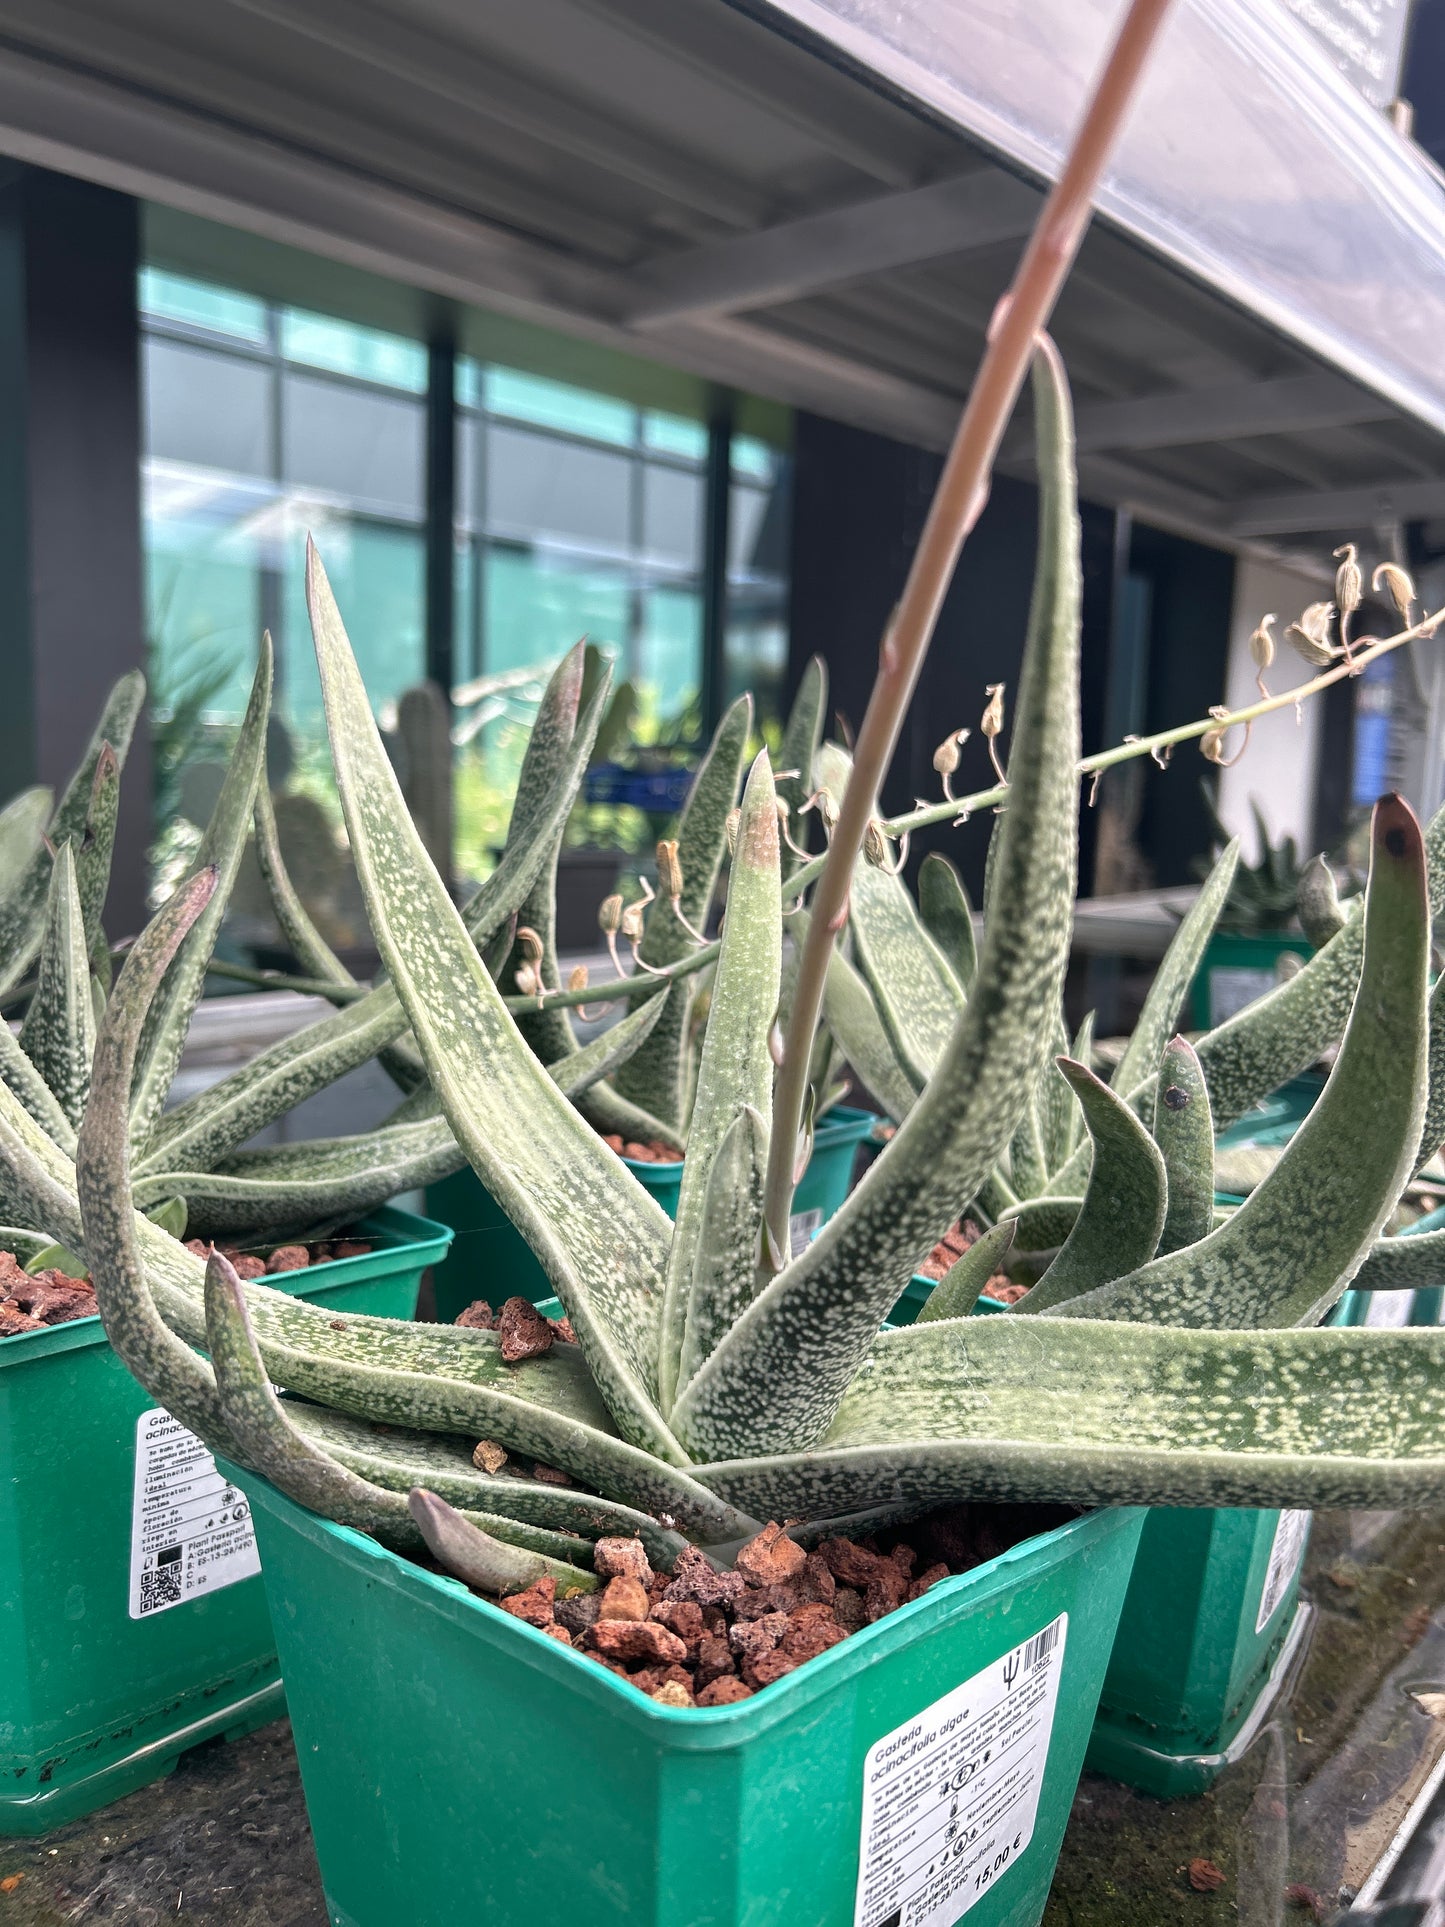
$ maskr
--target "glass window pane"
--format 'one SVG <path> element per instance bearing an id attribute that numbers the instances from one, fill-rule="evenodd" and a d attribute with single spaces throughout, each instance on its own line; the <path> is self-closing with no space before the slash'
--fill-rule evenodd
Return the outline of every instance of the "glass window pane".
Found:
<path id="1" fill-rule="evenodd" d="M 488 425 L 485 434 L 484 502 L 488 531 L 512 540 L 548 542 L 601 555 L 623 556 L 630 551 L 630 460 L 622 456 L 517 429 Z"/>
<path id="2" fill-rule="evenodd" d="M 146 452 L 147 456 L 239 473 L 270 474 L 272 467 L 270 372 L 265 365 L 218 351 L 152 338 L 144 342 L 143 365 Z"/>
<path id="3" fill-rule="evenodd" d="M 425 543 L 420 531 L 391 528 L 338 515 L 323 522 L 313 530 L 374 711 L 385 712 L 404 691 L 425 678 L 424 602 Z M 281 644 L 279 649 L 277 707 L 299 737 L 298 753 L 316 755 L 319 765 L 326 768 L 324 715 L 304 593 L 304 547 L 300 541 L 287 541 L 285 554 Z"/>
<path id="4" fill-rule="evenodd" d="M 731 446 L 731 465 L 735 476 L 766 483 L 772 480 L 781 457 L 780 451 L 755 438 L 744 436 L 733 436 Z"/>
<path id="5" fill-rule="evenodd" d="M 418 402 L 379 395 L 336 382 L 288 373 L 283 377 L 283 478 L 323 490 L 357 505 L 420 519 L 424 509 L 424 407 Z"/>
<path id="6" fill-rule="evenodd" d="M 630 629 L 630 591 L 625 577 L 616 570 L 559 565 L 532 553 L 511 549 L 492 549 L 486 558 L 483 598 L 483 660 L 486 671 L 493 672 L 528 664 L 553 663 L 583 635 L 605 647 L 623 647 Z"/>
<path id="7" fill-rule="evenodd" d="M 729 518 L 729 573 L 743 573 L 755 568 L 760 536 L 763 532 L 772 492 L 755 488 L 735 485 L 731 488 Z"/>
<path id="8" fill-rule="evenodd" d="M 704 424 L 682 417 L 649 410 L 643 417 L 645 445 L 650 449 L 701 463 L 707 458 L 708 430 Z"/>
<path id="9" fill-rule="evenodd" d="M 508 369 L 486 368 L 483 389 L 486 409 L 495 414 L 562 430 L 579 436 L 630 446 L 636 441 L 636 411 L 627 403 L 581 388 Z"/>
<path id="10" fill-rule="evenodd" d="M 704 490 L 703 477 L 655 465 L 648 465 L 643 472 L 643 554 L 649 565 L 696 572 L 702 565 Z"/>
<path id="11" fill-rule="evenodd" d="M 699 591 L 660 587 L 647 594 L 635 679 L 644 709 L 669 722 L 697 698 L 700 682 L 702 639 L 702 600 Z"/>
<path id="12" fill-rule="evenodd" d="M 138 298 L 142 314 L 200 327 L 259 345 L 268 343 L 266 303 L 247 295 L 148 267 L 140 272 Z"/>
<path id="13" fill-rule="evenodd" d="M 426 393 L 428 361 L 426 349 L 419 343 L 402 337 L 302 311 L 287 309 L 281 313 L 281 351 L 286 359 L 419 394 Z"/>

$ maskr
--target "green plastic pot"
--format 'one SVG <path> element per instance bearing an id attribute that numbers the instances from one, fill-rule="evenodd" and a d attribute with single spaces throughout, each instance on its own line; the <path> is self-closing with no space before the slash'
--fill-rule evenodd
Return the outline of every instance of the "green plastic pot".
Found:
<path id="1" fill-rule="evenodd" d="M 1274 932 L 1263 934 L 1216 933 L 1209 941 L 1190 990 L 1191 1018 L 1196 1030 L 1210 1030 L 1275 986 L 1278 957 L 1289 952 L 1306 959 L 1314 954 L 1314 947 L 1302 933 Z"/>
<path id="2" fill-rule="evenodd" d="M 745 1702 L 711 1710 L 662 1708 L 599 1666 L 443 1578 L 295 1505 L 260 1478 L 232 1471 L 252 1501 L 306 1799 L 333 1927 L 528 1927 L 567 1922 L 615 1927 L 898 1927 L 901 1915 L 889 1867 L 915 1794 L 931 1838 L 915 1833 L 909 1845 L 961 1883 L 945 1918 L 979 1927 L 1036 1927 L 1043 1911 L 1143 1518 L 1137 1510 L 1100 1511 L 1037 1537 L 928 1593 Z M 1047 1705 L 992 1736 L 974 1725 L 1008 1678 Z M 994 1800 L 1007 1813 L 990 1824 L 981 1798 L 1010 1742 L 1019 1798 L 1002 1781 Z M 870 1894 L 858 1908 L 867 1788 Z M 951 1719 L 951 1736 L 918 1755 L 920 1741 Z"/>
<path id="3" fill-rule="evenodd" d="M 427 1209 L 455 1231 L 455 1243 L 450 1257 L 434 1271 L 437 1321 L 450 1324 L 475 1299 L 486 1298 L 495 1305 L 516 1294 L 537 1303 L 552 1296 L 553 1287 L 525 1240 L 471 1169 L 466 1169 L 428 1188 Z M 820 1225 L 836 1213 L 848 1194 L 856 1151 L 880 1121 L 875 1113 L 840 1105 L 829 1110 L 816 1128 L 812 1157 L 795 1194 L 791 1220 L 794 1251 L 802 1248 Z M 622 1160 L 671 1217 L 676 1215 L 683 1166 L 681 1160 L 664 1163 Z"/>
<path id="4" fill-rule="evenodd" d="M 170 1772 L 185 1749 L 218 1734 L 233 1736 L 279 1715 L 284 1702 L 262 1586 L 251 1576 L 138 1618 L 131 1617 L 133 1508 L 143 1415 L 158 1409 L 110 1348 L 98 1317 L 0 1340 L 0 1653 L 0 1835 L 35 1835 L 76 1818 Z M 391 1207 L 375 1214 L 362 1229 L 380 1242 L 372 1253 L 269 1278 L 268 1283 L 335 1310 L 403 1318 L 413 1316 L 422 1271 L 447 1249 L 449 1230 Z M 227 1509 L 242 1515 L 224 1530 L 233 1547 L 244 1533 L 244 1501 L 234 1493 Z M 222 1493 L 192 1487 L 220 1516 Z M 158 1420 L 145 1426 L 148 1440 L 163 1428 Z M 219 1523 L 212 1547 L 226 1543 Z"/>

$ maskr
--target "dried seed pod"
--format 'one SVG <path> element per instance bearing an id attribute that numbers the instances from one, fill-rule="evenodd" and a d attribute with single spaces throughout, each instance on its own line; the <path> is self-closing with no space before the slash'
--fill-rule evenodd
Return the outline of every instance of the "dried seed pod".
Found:
<path id="1" fill-rule="evenodd" d="M 1413 581 L 1407 571 L 1392 561 L 1386 561 L 1376 566 L 1371 579 L 1371 587 L 1377 594 L 1383 586 L 1390 597 L 1402 621 L 1409 626 L 1416 593 Z"/>
<path id="2" fill-rule="evenodd" d="M 1214 729 L 1205 732 L 1200 739 L 1201 752 L 1207 760 L 1216 765 L 1223 765 L 1225 761 L 1224 748 L 1224 731 Z"/>
<path id="3" fill-rule="evenodd" d="M 676 839 L 666 840 L 657 842 L 656 851 L 660 895 L 669 901 L 674 901 L 680 897 L 683 889 L 683 879 L 679 856 L 679 845 Z"/>
<path id="4" fill-rule="evenodd" d="M 1332 553 L 1339 563 L 1336 574 L 1335 597 L 1342 623 L 1359 608 L 1363 593 L 1363 576 L 1359 566 L 1356 544 L 1346 542 Z"/>
<path id="5" fill-rule="evenodd" d="M 932 761 L 935 771 L 946 778 L 952 776 L 959 767 L 961 746 L 971 733 L 967 728 L 952 731 L 934 751 Z"/>
<path id="6" fill-rule="evenodd" d="M 1002 682 L 986 686 L 989 700 L 982 717 L 980 727 L 983 735 L 992 741 L 1001 733 L 1004 722 L 1004 694 L 1006 685 Z"/>
<path id="7" fill-rule="evenodd" d="M 872 818 L 865 829 L 863 848 L 866 860 L 876 868 L 889 868 L 887 840 L 880 819 Z"/>
<path id="8" fill-rule="evenodd" d="M 571 968 L 568 978 L 568 990 L 574 992 L 585 990 L 589 985 L 589 969 L 585 963 L 578 963 Z"/>
<path id="9" fill-rule="evenodd" d="M 521 965 L 516 972 L 514 980 L 518 992 L 525 996 L 531 996 L 540 992 L 541 986 L 539 974 L 534 965 L 528 962 Z"/>
<path id="10" fill-rule="evenodd" d="M 620 928 L 623 937 L 630 943 L 636 944 L 642 940 L 644 927 L 644 902 L 638 901 L 624 907 L 621 917 Z"/>
<path id="11" fill-rule="evenodd" d="M 619 893 L 614 893 L 605 898 L 599 910 L 598 920 L 601 931 L 606 935 L 615 934 L 620 927 L 623 909 L 623 899 Z"/>
<path id="12" fill-rule="evenodd" d="M 1341 652 L 1331 637 L 1331 626 L 1334 610 L 1333 602 L 1323 601 L 1308 605 L 1296 622 L 1289 624 L 1285 632 L 1286 638 L 1306 663 L 1315 668 L 1328 667 Z"/>
<path id="13" fill-rule="evenodd" d="M 1249 645 L 1252 658 L 1258 671 L 1261 675 L 1272 666 L 1277 648 L 1271 631 L 1277 617 L 1271 613 L 1263 616 L 1250 637 Z"/>
<path id="14" fill-rule="evenodd" d="M 818 797 L 818 810 L 826 832 L 830 833 L 836 826 L 839 814 L 838 805 L 830 793 L 826 791 L 820 791 Z"/>
<path id="15" fill-rule="evenodd" d="M 515 941 L 522 949 L 526 963 L 533 966 L 540 965 L 544 955 L 544 948 L 538 933 L 529 926 L 518 926 Z"/>

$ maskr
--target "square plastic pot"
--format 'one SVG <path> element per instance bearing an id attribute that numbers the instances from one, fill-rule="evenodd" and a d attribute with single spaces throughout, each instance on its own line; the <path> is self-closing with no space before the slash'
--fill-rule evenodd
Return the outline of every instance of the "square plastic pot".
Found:
<path id="1" fill-rule="evenodd" d="M 295 1505 L 254 1474 L 231 1471 L 252 1502 L 306 1797 L 333 1927 L 530 1927 L 567 1922 L 620 1927 L 898 1927 L 898 1862 L 913 1880 L 958 1881 L 947 1918 L 979 1927 L 1035 1927 L 1042 1915 L 1142 1522 L 1138 1510 L 1098 1512 L 1036 1537 L 886 1617 L 747 1701 L 718 1709 L 666 1709 L 595 1664 L 445 1579 Z M 1014 1724 L 977 1725 L 993 1698 L 1018 1686 Z M 867 1901 L 859 1908 L 866 1787 L 870 1803 Z"/>
<path id="2" fill-rule="evenodd" d="M 281 1713 L 284 1703 L 262 1585 L 255 1576 L 132 1618 L 132 1535 L 142 1417 L 158 1408 L 110 1348 L 98 1317 L 0 1340 L 0 1681 L 0 1834 L 33 1835 L 61 1825 L 169 1772 L 185 1749 L 218 1734 L 236 1735 Z M 379 1242 L 372 1253 L 269 1278 L 267 1282 L 337 1311 L 411 1318 L 423 1270 L 449 1245 L 449 1230 L 392 1207 L 377 1213 L 362 1228 Z M 174 1493 L 182 1516 L 188 1499 L 218 1505 L 223 1494 L 205 1489 L 203 1464 Z M 232 1493 L 230 1512 L 245 1502 Z"/>
<path id="3" fill-rule="evenodd" d="M 1290 952 L 1308 960 L 1315 948 L 1301 933 L 1273 932 L 1265 934 L 1215 934 L 1209 941 L 1190 990 L 1191 1021 L 1197 1030 L 1209 1030 L 1275 987 L 1278 957 Z"/>
<path id="4" fill-rule="evenodd" d="M 484 1297 L 495 1305 L 516 1294 L 536 1303 L 552 1297 L 553 1287 L 525 1240 L 470 1168 L 427 1188 L 427 1209 L 455 1230 L 452 1255 L 434 1271 L 437 1320 L 449 1324 L 474 1300 Z M 829 1110 L 816 1128 L 812 1157 L 795 1194 L 791 1217 L 794 1247 L 799 1250 L 822 1224 L 834 1215 L 848 1195 L 856 1151 L 880 1120 L 874 1113 L 839 1105 Z M 682 1160 L 665 1163 L 622 1160 L 671 1217 L 676 1215 L 683 1167 Z"/>

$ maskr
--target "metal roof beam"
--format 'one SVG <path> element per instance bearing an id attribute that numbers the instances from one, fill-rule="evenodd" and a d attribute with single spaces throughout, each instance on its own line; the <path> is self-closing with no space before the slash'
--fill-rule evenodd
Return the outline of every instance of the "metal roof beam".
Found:
<path id="1" fill-rule="evenodd" d="M 636 328 L 650 328 L 688 317 L 754 309 L 794 299 L 849 280 L 996 243 L 1023 238 L 1030 230 L 1042 197 L 1034 187 L 987 166 L 965 176 L 807 216 L 709 246 L 653 259 L 633 271 L 639 298 L 625 319 Z"/>
<path id="2" fill-rule="evenodd" d="M 1410 478 L 1348 489 L 1290 493 L 1246 498 L 1228 518 L 1227 526 L 1230 533 L 1243 537 L 1367 528 L 1389 522 L 1445 516 L 1445 478 L 1427 479 Z"/>

